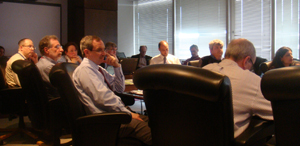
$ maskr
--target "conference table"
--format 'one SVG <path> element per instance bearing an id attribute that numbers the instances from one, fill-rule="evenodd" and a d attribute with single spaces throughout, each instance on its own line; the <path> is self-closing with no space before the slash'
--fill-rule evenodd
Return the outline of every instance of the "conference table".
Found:
<path id="1" fill-rule="evenodd" d="M 144 99 L 142 94 L 143 94 L 142 90 L 138 90 L 134 85 L 132 80 L 133 76 L 131 75 L 124 75 L 125 77 L 125 91 L 122 93 L 128 95 L 140 101 L 141 103 L 141 109 L 141 113 L 143 113 L 143 105 L 142 103 L 145 101 L 143 101 Z"/>

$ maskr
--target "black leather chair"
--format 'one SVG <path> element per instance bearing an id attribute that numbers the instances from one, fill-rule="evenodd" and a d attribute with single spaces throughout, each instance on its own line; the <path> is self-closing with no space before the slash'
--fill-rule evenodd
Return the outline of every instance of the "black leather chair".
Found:
<path id="1" fill-rule="evenodd" d="M 271 101 L 273 112 L 275 127 L 276 145 L 281 146 L 291 146 L 300 145 L 300 139 L 299 141 L 300 133 L 300 107 L 299 109 L 300 101 L 300 96 L 299 98 L 300 90 L 299 91 L 300 83 L 300 66 L 292 66 L 290 67 L 281 68 L 277 69 L 273 69 L 265 73 L 262 78 L 261 85 L 261 89 L 264 96 L 267 100 Z"/>
<path id="2" fill-rule="evenodd" d="M 193 60 L 188 62 L 188 65 L 196 67 L 201 67 L 202 62 L 201 58 L 200 60 Z"/>
<path id="3" fill-rule="evenodd" d="M 62 129 L 68 129 L 66 122 L 65 114 L 63 109 L 63 105 L 59 97 L 53 98 L 49 100 L 49 94 L 46 88 L 46 84 L 51 84 L 44 82 L 38 69 L 34 63 L 29 61 L 23 60 L 17 60 L 12 64 L 12 68 L 14 72 L 16 72 L 19 78 L 23 91 L 27 98 L 26 99 L 28 110 L 28 115 L 31 121 L 31 124 L 35 132 L 39 136 L 39 140 L 49 143 L 53 145 L 60 145 L 60 137 L 62 134 Z"/>
<path id="4" fill-rule="evenodd" d="M 254 73 L 258 75 L 259 76 L 261 76 L 263 72 L 261 71 L 260 66 L 262 63 L 267 62 L 267 59 L 260 57 L 256 57 L 256 60 L 253 66 L 253 69 Z"/>
<path id="5" fill-rule="evenodd" d="M 133 80 L 136 87 L 143 90 L 145 103 L 149 117 L 149 125 L 151 129 L 153 140 L 153 145 L 158 146 L 163 146 L 167 145 L 178 146 L 187 145 L 191 146 L 206 145 L 226 146 L 239 145 L 263 145 L 272 134 L 272 128 L 270 123 L 256 119 L 251 122 L 249 128 L 237 138 L 234 140 L 233 115 L 231 91 L 231 87 L 229 78 L 223 75 L 200 68 L 194 68 L 186 66 L 168 64 L 166 65 L 161 64 L 148 66 L 140 69 L 133 75 Z M 261 129 L 266 128 L 264 132 Z M 261 124 L 262 127 L 257 126 Z"/>
<path id="6" fill-rule="evenodd" d="M 71 126 L 73 141 L 73 146 L 86 146 L 115 146 L 117 143 L 117 137 L 119 129 L 121 124 L 129 123 L 131 120 L 131 116 L 128 114 L 123 112 L 107 113 L 96 114 L 90 115 L 86 115 L 84 108 L 80 100 L 79 96 L 81 96 L 76 89 L 72 81 L 72 76 L 73 72 L 77 66 L 76 64 L 68 63 L 59 63 L 54 66 L 51 71 L 49 75 L 51 83 L 57 88 L 65 105 L 65 111 L 66 111 L 69 123 Z"/>
<path id="7" fill-rule="evenodd" d="M 263 73 L 264 74 L 266 72 L 270 69 L 271 61 L 265 61 L 267 62 L 262 62 L 259 66 L 259 68 L 262 74 Z"/>
<path id="8" fill-rule="evenodd" d="M 25 115 L 26 117 L 26 110 L 25 97 L 22 91 L 22 87 L 8 88 L 4 77 L 5 72 L 2 72 L 5 70 L 0 70 L 0 113 L 4 115 L 8 115 L 12 116 L 13 115 L 17 115 L 18 117 L 18 128 L 12 129 L 0 129 L 0 132 L 11 132 L 0 136 L 0 145 L 2 145 L 4 141 L 5 140 L 17 134 L 25 134 L 37 140 L 37 136 L 31 133 L 28 128 L 25 127 L 24 118 Z"/>

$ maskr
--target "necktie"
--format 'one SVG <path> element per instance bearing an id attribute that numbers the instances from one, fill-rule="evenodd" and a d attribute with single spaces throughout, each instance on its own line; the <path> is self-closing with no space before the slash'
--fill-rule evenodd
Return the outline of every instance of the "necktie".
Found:
<path id="1" fill-rule="evenodd" d="M 166 57 L 164 57 L 164 64 L 166 64 Z"/>
<path id="2" fill-rule="evenodd" d="M 99 72 L 103 75 L 105 82 L 109 88 L 109 89 L 113 91 L 110 85 L 106 79 L 105 76 L 100 67 L 99 68 Z"/>

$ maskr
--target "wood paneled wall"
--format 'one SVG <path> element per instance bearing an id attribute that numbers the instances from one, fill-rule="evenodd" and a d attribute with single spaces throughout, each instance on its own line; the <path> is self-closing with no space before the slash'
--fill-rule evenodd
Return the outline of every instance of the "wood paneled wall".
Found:
<path id="1" fill-rule="evenodd" d="M 68 0 L 68 41 L 73 41 L 79 44 L 80 40 L 86 35 L 96 35 L 100 37 L 105 43 L 109 41 L 115 42 L 117 45 L 117 16 L 118 0 Z"/>

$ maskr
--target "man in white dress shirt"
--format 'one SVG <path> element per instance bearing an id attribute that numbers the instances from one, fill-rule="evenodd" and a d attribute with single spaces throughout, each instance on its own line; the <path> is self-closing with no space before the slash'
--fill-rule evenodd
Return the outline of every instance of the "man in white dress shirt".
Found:
<path id="1" fill-rule="evenodd" d="M 167 42 L 165 41 L 160 41 L 158 45 L 159 49 L 159 50 L 161 54 L 154 56 L 150 61 L 150 65 L 157 64 L 177 64 L 181 65 L 180 60 L 176 57 L 170 54 L 168 54 L 169 52 L 169 46 Z"/>
<path id="2" fill-rule="evenodd" d="M 261 78 L 254 73 L 248 70 L 253 66 L 256 59 L 256 52 L 254 47 L 252 43 L 246 39 L 239 38 L 231 41 L 226 50 L 225 59 L 218 63 L 213 63 L 203 67 L 203 68 L 223 74 L 229 77 L 231 83 L 232 89 L 232 96 L 234 119 L 234 137 L 239 136 L 248 126 L 253 115 L 256 115 L 264 119 L 269 120 L 273 120 L 273 115 L 271 106 L 270 102 L 265 99 L 262 94 L 260 84 Z"/>

